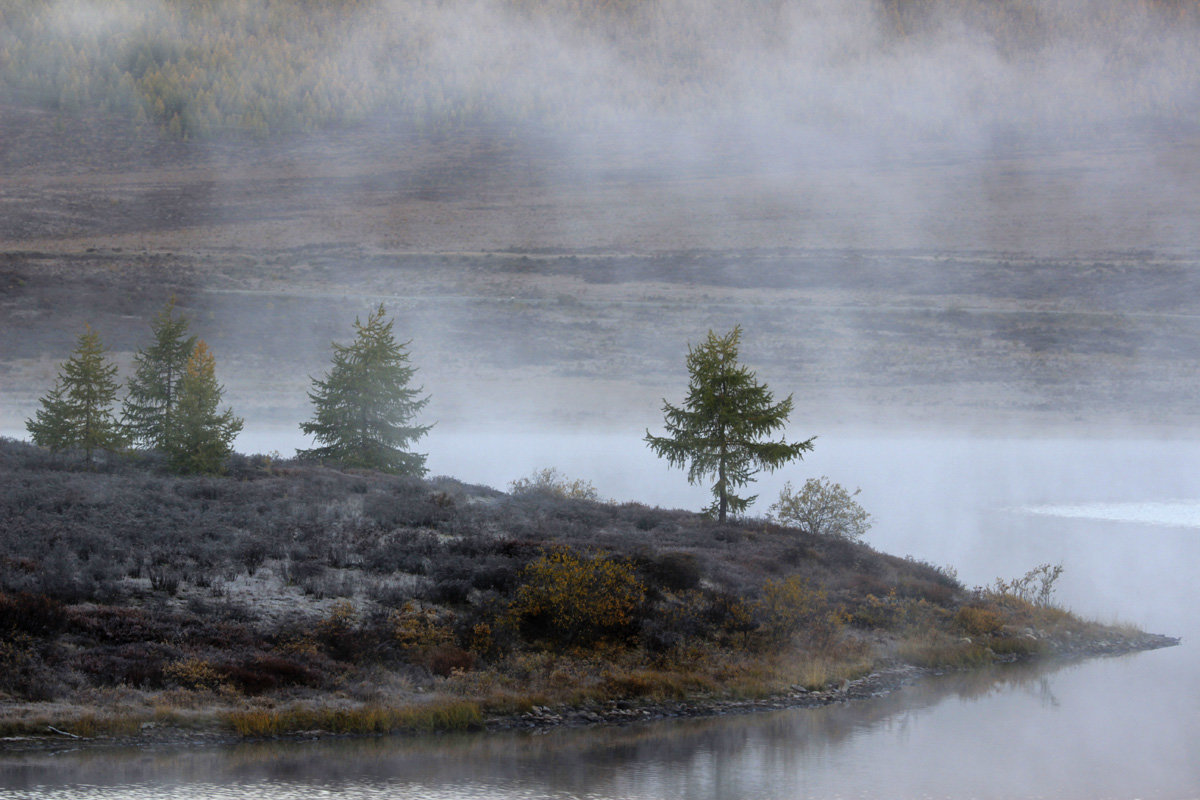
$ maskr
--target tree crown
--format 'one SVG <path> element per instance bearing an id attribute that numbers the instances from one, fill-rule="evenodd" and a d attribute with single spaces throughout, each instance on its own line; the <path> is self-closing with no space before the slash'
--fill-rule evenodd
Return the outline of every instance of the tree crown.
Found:
<path id="1" fill-rule="evenodd" d="M 54 388 L 40 401 L 42 406 L 25 424 L 34 443 L 56 452 L 74 448 L 82 449 L 90 465 L 95 450 L 116 449 L 123 443 L 118 424 L 110 408 L 118 392 L 117 366 L 109 361 L 99 335 L 87 326 L 71 356 L 61 366 Z"/>
<path id="2" fill-rule="evenodd" d="M 188 319 L 175 316 L 175 299 L 171 298 L 165 307 L 155 318 L 152 324 L 153 344 L 134 355 L 135 374 L 127 382 L 127 395 L 123 404 L 122 421 L 125 436 L 135 444 L 151 448 L 161 448 L 178 401 L 179 386 L 189 359 L 195 349 L 197 340 L 195 336 L 187 336 Z"/>
<path id="3" fill-rule="evenodd" d="M 421 396 L 422 388 L 409 386 L 417 369 L 409 365 L 408 342 L 398 344 L 393 333 L 393 321 L 386 319 L 382 303 L 363 323 L 355 319 L 356 338 L 349 345 L 333 344 L 333 365 L 323 380 L 313 379 L 314 390 L 308 393 L 315 410 L 313 419 L 300 425 L 304 433 L 313 436 L 320 446 L 300 452 L 301 457 L 333 461 L 346 466 L 368 468 L 401 474 L 424 475 L 426 455 L 409 452 L 410 445 L 426 434 L 431 426 L 414 424 L 415 417 L 430 399 Z"/>
<path id="4" fill-rule="evenodd" d="M 681 407 L 665 401 L 663 407 L 667 436 L 659 437 L 646 432 L 645 440 L 653 451 L 674 467 L 688 467 L 688 483 L 696 483 L 711 475 L 717 477 L 712 489 L 714 500 L 709 510 L 724 521 L 729 511 L 737 513 L 745 510 L 756 497 L 739 497 L 733 490 L 749 483 L 759 471 L 772 471 L 812 449 L 814 438 L 794 443 L 768 438 L 785 426 L 793 405 L 792 395 L 777 403 L 771 391 L 758 381 L 754 373 L 737 361 L 742 328 L 737 326 L 721 337 L 710 330 L 704 344 L 689 349 L 686 363 L 691 377 L 687 396 Z"/>
<path id="5" fill-rule="evenodd" d="M 243 426 L 243 420 L 235 416 L 230 408 L 218 413 L 224 390 L 218 383 L 215 374 L 215 358 L 204 341 L 200 340 L 196 344 L 186 363 L 178 388 L 177 407 L 164 433 L 164 448 L 171 466 L 181 472 L 215 473 L 221 471 L 232 450 L 232 443 Z"/>

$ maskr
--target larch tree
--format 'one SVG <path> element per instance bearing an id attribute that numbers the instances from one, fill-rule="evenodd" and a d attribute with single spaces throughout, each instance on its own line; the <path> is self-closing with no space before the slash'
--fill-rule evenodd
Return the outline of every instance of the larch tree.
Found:
<path id="1" fill-rule="evenodd" d="M 757 498 L 737 496 L 735 490 L 747 484 L 762 470 L 772 471 L 812 450 L 815 437 L 793 443 L 769 438 L 785 426 L 793 405 L 792 395 L 776 404 L 770 389 L 758 382 L 754 373 L 737 361 L 742 328 L 736 326 L 730 333 L 719 336 L 710 331 L 704 344 L 689 350 L 686 363 L 690 374 L 689 392 L 682 406 L 675 406 L 664 400 L 666 436 L 654 436 L 647 430 L 645 440 L 653 452 L 674 467 L 688 468 L 688 483 L 696 484 L 710 476 L 717 478 L 712 487 L 714 500 L 708 511 L 724 522 L 730 512 L 741 513 Z"/>
<path id="2" fill-rule="evenodd" d="M 40 400 L 42 407 L 25 423 L 34 443 L 56 452 L 78 448 L 84 452 L 86 463 L 91 464 L 95 450 L 112 450 L 124 445 L 120 427 L 111 409 L 118 391 L 117 366 L 106 357 L 105 349 L 98 335 L 89 326 L 79 339 L 76 349 L 60 369 L 54 388 Z"/>
<path id="3" fill-rule="evenodd" d="M 26 420 L 26 427 L 34 444 L 48 449 L 54 452 L 59 452 L 70 448 L 74 439 L 75 422 L 65 394 L 61 373 L 56 379 L 54 387 L 43 397 L 39 400 L 41 407 L 35 413 L 34 418 Z"/>
<path id="4" fill-rule="evenodd" d="M 197 342 L 186 364 L 179 382 L 176 406 L 163 433 L 162 447 L 172 468 L 184 473 L 216 473 L 221 472 L 232 450 L 233 441 L 243 427 L 243 420 L 233 414 L 232 409 L 218 410 L 224 391 L 217 381 L 215 374 L 215 358 L 203 340 Z"/>
<path id="5" fill-rule="evenodd" d="M 416 417 L 430 399 L 422 396 L 422 388 L 410 386 L 416 370 L 409 362 L 408 343 L 398 343 L 393 334 L 393 321 L 386 319 L 382 303 L 368 318 L 365 324 L 355 319 L 356 338 L 349 345 L 333 344 L 333 365 L 323 380 L 313 379 L 313 391 L 308 393 L 315 409 L 313 419 L 300 425 L 302 432 L 313 437 L 320 446 L 298 452 L 302 458 L 332 462 L 348 467 L 369 468 L 391 473 L 418 476 L 424 476 L 426 455 L 411 452 L 410 447 L 428 432 L 431 426 L 415 424 Z"/>
<path id="6" fill-rule="evenodd" d="M 125 435 L 134 445 L 161 450 L 179 400 L 179 387 L 185 373 L 187 364 L 196 347 L 197 337 L 187 335 L 188 319 L 175 316 L 175 301 L 173 297 L 152 322 L 153 344 L 134 355 L 135 374 L 127 381 L 127 395 L 124 401 L 121 420 Z"/>

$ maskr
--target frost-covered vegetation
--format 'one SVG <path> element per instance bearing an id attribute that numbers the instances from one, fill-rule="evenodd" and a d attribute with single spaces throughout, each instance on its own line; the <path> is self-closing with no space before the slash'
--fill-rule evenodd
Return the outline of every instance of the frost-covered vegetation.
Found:
<path id="1" fill-rule="evenodd" d="M 919 664 L 965 665 L 1043 651 L 1057 631 L 1089 632 L 1086 623 L 999 586 L 969 592 L 944 570 L 877 552 L 859 543 L 752 519 L 721 524 L 702 515 L 532 491 L 508 494 L 443 477 L 430 480 L 235 455 L 228 477 L 180 476 L 152 458 L 117 460 L 89 470 L 26 444 L 0 439 L 0 715 L 8 732 L 29 732 L 38 708 L 76 708 L 73 720 L 89 731 L 121 732 L 129 717 L 225 726 L 244 733 L 269 733 L 317 723 L 339 731 L 474 725 L 482 716 L 549 704 L 577 706 L 614 701 L 763 696 L 799 685 L 818 688 L 900 659 Z"/>

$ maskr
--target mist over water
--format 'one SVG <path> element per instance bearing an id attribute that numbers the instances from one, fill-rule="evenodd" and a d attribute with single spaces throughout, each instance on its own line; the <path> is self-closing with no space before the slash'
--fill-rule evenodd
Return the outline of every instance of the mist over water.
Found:
<path id="1" fill-rule="evenodd" d="M 615 201 L 582 208 L 550 199 L 537 220 L 509 219 L 502 246 L 598 242 L 610 248 L 645 246 L 642 223 L 665 230 L 673 243 L 700 249 L 729 246 L 914 247 L 1023 252 L 1192 247 L 1194 229 L 1176 207 L 1194 208 L 1194 167 L 1182 145 L 1199 122 L 1197 22 L 1186 3 L 1044 0 L 1019 4 L 814 0 L 783 0 L 732 7 L 714 0 L 578 3 L 555 0 L 397 0 L 324 6 L 299 17 L 269 0 L 213 6 L 125 1 L 103 4 L 58 0 L 26 32 L 17 13 L 0 32 L 13 98 L 42 96 L 69 110 L 119 94 L 117 106 L 171 130 L 174 117 L 194 122 L 214 172 L 245 170 L 225 160 L 241 126 L 261 135 L 306 131 L 305 149 L 278 154 L 263 145 L 264 160 L 287 171 L 265 175 L 280 206 L 336 210 L 348 184 L 369 192 L 414 192 L 427 199 L 458 199 L 442 164 L 394 162 L 387 151 L 466 125 L 497 145 L 449 167 L 475 184 L 467 196 L 492 205 L 497 153 L 516 153 L 518 181 L 536 186 L 571 184 Z M 339 136 L 336 123 L 374 126 L 377 170 L 364 174 L 343 166 L 362 143 Z M 209 212 L 229 223 L 239 218 L 228 208 L 247 188 L 233 175 L 207 189 Z M 288 180 L 306 168 L 326 173 L 320 186 Z M 441 232 L 436 250 L 454 249 L 463 240 L 452 228 Z M 749 191 L 723 182 L 745 173 L 763 180 Z M 392 243 L 413 242 L 400 218 Z M 313 223 L 333 237 L 336 227 L 318 217 Z M 73 56 L 95 60 L 80 69 Z"/>
<path id="2" fill-rule="evenodd" d="M 300 14 L 292 3 L 57 2 L 33 37 L 7 5 L 0 13 L 0 124 L 23 102 L 48 103 L 70 136 L 5 123 L 0 148 L 0 243 L 15 277 L 44 279 L 38 295 L 0 273 L 0 421 L 16 438 L 86 315 L 100 313 L 125 365 L 167 295 L 182 288 L 196 331 L 214 343 L 227 402 L 253 420 L 236 449 L 292 455 L 307 378 L 328 366 L 328 340 L 347 341 L 353 316 L 383 300 L 412 346 L 437 426 L 418 445 L 432 473 L 499 488 L 545 466 L 593 483 L 604 499 L 700 510 L 710 495 L 646 450 L 644 431 L 659 432 L 658 398 L 678 399 L 687 342 L 743 322 L 749 359 L 779 394 L 798 393 L 790 438 L 820 437 L 805 461 L 758 479 L 752 515 L 764 515 L 784 483 L 824 475 L 852 489 L 874 518 L 870 546 L 955 568 L 967 587 L 1019 576 L 1039 563 L 1064 564 L 1056 598 L 1077 613 L 1185 638 L 1180 648 L 963 687 L 950 681 L 849 707 L 775 716 L 469 743 L 339 743 L 113 757 L 68 754 L 0 768 L 0 799 L 199 797 L 629 798 L 922 797 L 1190 798 L 1200 794 L 1194 566 L 1200 562 L 1200 450 L 1189 434 L 1200 314 L 1195 220 L 1200 218 L 1200 27 L 1188 3 L 1054 0 L 1001 4 L 794 0 L 736 5 L 709 0 L 575 3 L 564 0 L 388 0 Z M 159 97 L 184 101 L 199 135 L 177 138 Z M 109 97 L 98 123 L 72 119 L 76 94 Z M 93 276 L 124 270 L 135 289 L 100 298 Z M 92 147 L 102 128 L 130 141 Z M 64 267 L 42 250 L 76 257 Z"/>

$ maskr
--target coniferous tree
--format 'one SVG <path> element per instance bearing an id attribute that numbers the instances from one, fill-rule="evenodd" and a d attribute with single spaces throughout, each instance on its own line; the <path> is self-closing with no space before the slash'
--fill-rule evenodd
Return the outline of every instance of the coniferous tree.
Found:
<path id="1" fill-rule="evenodd" d="M 741 328 L 737 325 L 730 333 L 719 337 L 710 330 L 706 342 L 695 348 L 689 347 L 687 364 L 691 377 L 688 395 L 681 408 L 664 401 L 663 409 L 668 436 L 655 437 L 647 430 L 645 440 L 654 452 L 675 467 L 687 466 L 689 483 L 696 483 L 711 475 L 717 479 L 712 488 L 714 501 L 709 511 L 725 522 L 728 512 L 743 512 L 756 497 L 738 497 L 733 490 L 750 482 L 760 470 L 771 471 L 813 449 L 814 437 L 802 442 L 771 441 L 768 437 L 785 426 L 793 404 L 792 395 L 776 404 L 769 389 L 758 382 L 753 372 L 737 362 Z"/>
<path id="2" fill-rule="evenodd" d="M 74 421 L 67 401 L 64 394 L 61 375 L 57 378 L 54 386 L 46 396 L 40 398 L 41 408 L 35 412 L 35 418 L 26 420 L 26 427 L 34 444 L 44 447 L 55 453 L 70 448 L 74 435 Z"/>
<path id="3" fill-rule="evenodd" d="M 127 395 L 123 404 L 122 423 L 125 435 L 133 444 L 153 449 L 161 449 L 178 402 L 179 385 L 185 372 L 186 366 L 196 346 L 196 336 L 187 336 L 188 320 L 174 315 L 175 301 L 173 297 L 152 323 L 154 343 L 134 356 L 135 374 L 127 383 Z"/>
<path id="4" fill-rule="evenodd" d="M 355 319 L 356 339 L 349 345 L 333 344 L 333 365 L 324 380 L 313 379 L 314 389 L 309 396 L 315 407 L 314 419 L 299 426 L 304 433 L 313 436 L 321 446 L 300 452 L 301 457 L 335 462 L 344 466 L 369 468 L 392 473 L 420 476 L 425 474 L 425 455 L 411 452 L 407 449 L 432 426 L 414 424 L 414 419 L 430 398 L 420 396 L 422 389 L 409 386 L 416 369 L 409 364 L 408 343 L 397 343 L 392 333 L 393 321 L 384 319 L 384 309 L 381 304 L 369 317 L 365 324 Z"/>
<path id="5" fill-rule="evenodd" d="M 117 367 L 105 357 L 105 350 L 98 335 L 89 326 L 80 337 L 76 349 L 60 369 L 54 388 L 41 400 L 42 408 L 35 412 L 35 417 L 25 422 L 34 443 L 56 452 L 76 448 L 84 450 L 86 462 L 91 465 L 94 451 L 116 449 L 123 444 L 120 427 L 111 410 L 118 390 Z"/>
<path id="6" fill-rule="evenodd" d="M 232 450 L 232 443 L 243 426 L 243 420 L 233 414 L 231 408 L 218 412 L 224 389 L 217 382 L 215 375 L 215 359 L 203 341 L 198 341 L 186 364 L 179 383 L 176 407 L 163 436 L 163 448 L 173 469 L 189 473 L 219 473 Z"/>

